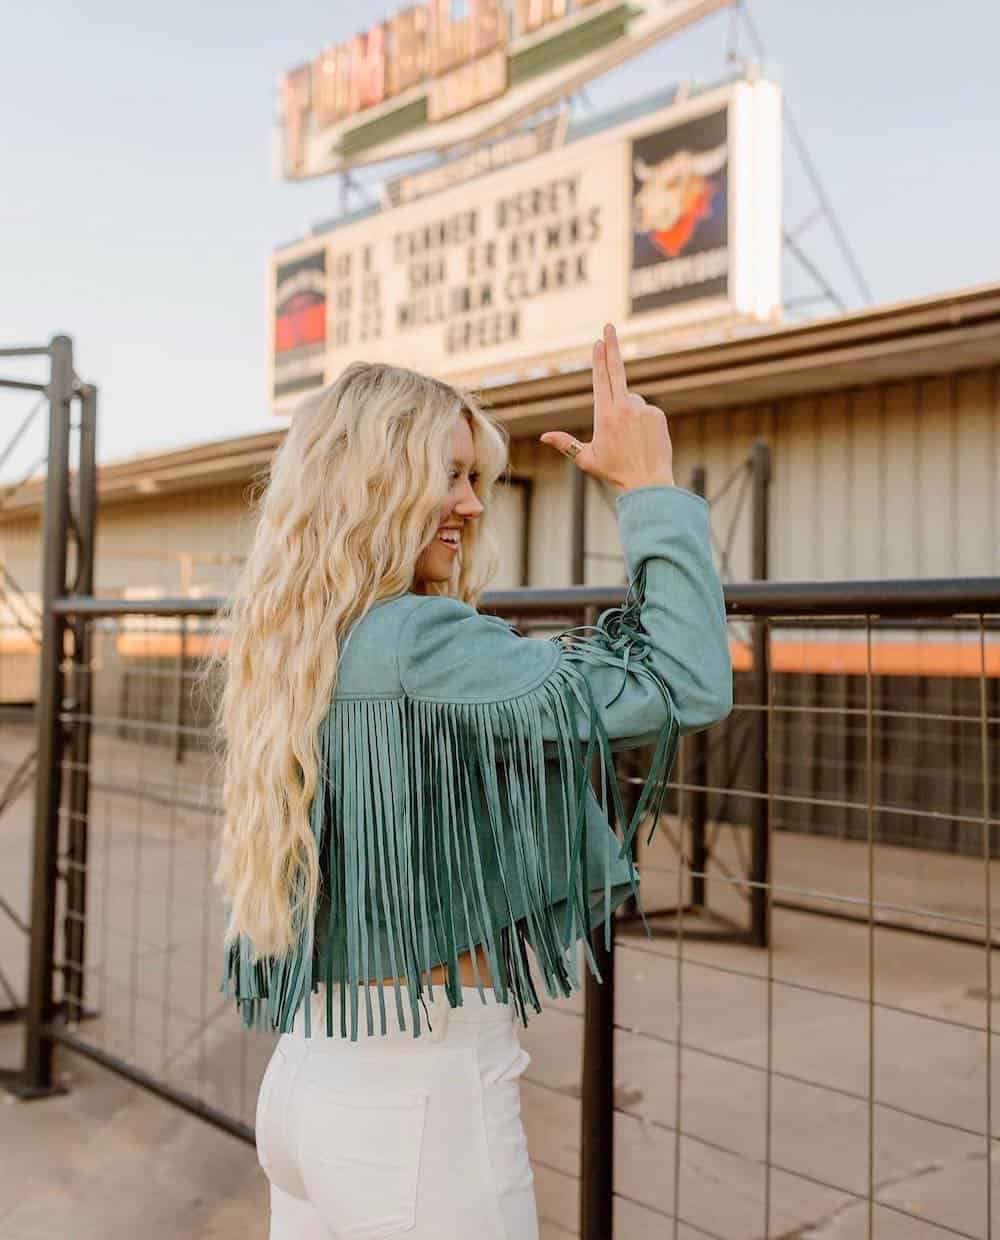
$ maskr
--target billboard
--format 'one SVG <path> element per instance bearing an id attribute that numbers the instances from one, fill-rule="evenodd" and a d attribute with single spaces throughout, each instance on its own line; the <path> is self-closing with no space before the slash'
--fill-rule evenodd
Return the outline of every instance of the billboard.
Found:
<path id="1" fill-rule="evenodd" d="M 273 277 L 273 395 L 279 397 L 321 386 L 324 380 L 327 322 L 326 250 L 323 248 L 276 266 Z"/>
<path id="2" fill-rule="evenodd" d="M 734 2 L 730 0 L 650 0 L 640 7 L 627 0 L 424 0 L 405 6 L 385 20 L 289 70 L 279 81 L 279 121 L 275 154 L 276 172 L 290 180 L 321 176 L 364 164 L 477 142 L 502 128 L 507 130 L 553 102 L 568 97 L 582 85 Z"/>
<path id="3" fill-rule="evenodd" d="M 627 353 L 651 352 L 679 334 L 743 321 L 775 322 L 780 314 L 780 90 L 774 83 L 758 80 L 734 82 L 568 142 L 535 158 L 475 175 L 473 179 L 378 210 L 278 251 L 273 260 L 276 285 L 324 243 L 326 318 L 323 376 L 328 382 L 353 359 L 393 361 L 464 383 L 487 383 L 588 363 L 591 342 L 605 320 L 615 320 Z M 275 353 L 273 395 L 279 409 L 291 393 L 285 359 Z"/>

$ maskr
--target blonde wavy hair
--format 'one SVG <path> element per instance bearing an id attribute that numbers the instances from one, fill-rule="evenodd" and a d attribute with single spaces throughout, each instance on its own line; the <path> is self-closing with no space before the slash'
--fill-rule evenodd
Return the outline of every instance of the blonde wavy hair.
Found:
<path id="1" fill-rule="evenodd" d="M 230 909 L 224 945 L 244 934 L 257 957 L 285 955 L 314 913 L 322 882 L 317 843 L 310 829 L 309 810 L 319 779 L 318 729 L 335 689 L 340 636 L 376 601 L 410 590 L 419 554 L 434 537 L 449 488 L 450 451 L 455 415 L 465 415 L 473 435 L 482 515 L 466 527 L 450 581 L 426 583 L 425 592 L 453 596 L 474 606 L 498 564 L 493 501 L 498 481 L 508 468 L 508 433 L 465 391 L 402 367 L 358 362 L 348 366 L 336 381 L 301 401 L 272 463 L 264 489 L 250 505 L 257 524 L 249 553 L 217 622 L 203 674 L 222 687 L 212 700 L 213 736 L 223 775 L 223 825 L 214 881 Z"/>

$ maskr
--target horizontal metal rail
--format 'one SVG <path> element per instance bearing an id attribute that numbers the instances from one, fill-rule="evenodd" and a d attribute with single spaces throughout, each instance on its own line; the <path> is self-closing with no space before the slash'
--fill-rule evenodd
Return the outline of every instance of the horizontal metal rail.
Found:
<path id="1" fill-rule="evenodd" d="M 869 616 L 951 615 L 996 612 L 1000 607 L 1000 576 L 830 581 L 800 583 L 775 581 L 743 583 L 725 588 L 727 608 L 732 615 L 780 617 L 812 613 L 834 616 Z"/>
<path id="2" fill-rule="evenodd" d="M 864 616 L 945 616 L 1000 613 L 1000 575 L 962 578 L 928 578 L 810 582 L 754 582 L 727 584 L 724 589 L 727 611 L 732 616 L 779 618 L 818 615 L 834 617 Z M 86 618 L 134 616 L 165 617 L 195 616 L 214 617 L 224 605 L 222 597 L 165 597 L 151 600 L 70 596 L 55 599 L 52 610 L 60 616 Z M 623 587 L 574 586 L 555 588 L 518 588 L 485 592 L 481 600 L 483 610 L 530 614 L 620 606 Z"/>
<path id="3" fill-rule="evenodd" d="M 48 384 L 32 381 L 0 378 L 0 388 L 6 388 L 39 392 L 45 394 L 48 390 Z"/>
<path id="4" fill-rule="evenodd" d="M 250 1144 L 255 1141 L 253 1128 L 185 1091 L 172 1086 L 153 1075 L 115 1055 L 109 1053 L 68 1030 L 63 1023 L 56 1021 L 44 1026 L 43 1034 L 53 1042 L 59 1043 L 110 1070 L 122 1078 L 179 1107 L 194 1116 Z"/>
<path id="5" fill-rule="evenodd" d="M 71 618 L 92 618 L 139 616 L 162 617 L 199 616 L 210 618 L 219 613 L 224 601 L 218 597 L 189 598 L 181 597 L 166 597 L 150 600 L 103 598 L 96 596 L 64 596 L 53 601 L 52 609 L 55 614 Z"/>
<path id="6" fill-rule="evenodd" d="M 51 345 L 39 345 L 37 346 L 17 346 L 0 348 L 0 358 L 31 356 L 48 356 L 51 352 Z"/>

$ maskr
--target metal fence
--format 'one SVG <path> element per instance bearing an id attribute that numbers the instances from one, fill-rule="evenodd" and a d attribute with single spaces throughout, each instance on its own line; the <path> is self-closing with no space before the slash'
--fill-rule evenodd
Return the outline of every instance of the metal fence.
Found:
<path id="1" fill-rule="evenodd" d="M 619 916 L 612 953 L 598 952 L 606 984 L 588 982 L 584 999 L 559 1000 L 521 1035 L 533 1058 L 521 1090 L 545 1234 L 642 1240 L 646 1237 L 993 1236 L 992 912 L 1000 718 L 1000 580 L 731 585 L 727 587 L 737 704 L 727 723 L 683 741 L 659 831 L 637 854 L 651 937 L 627 907 Z M 49 891 L 33 905 L 23 1093 L 52 1089 L 51 1047 L 69 1046 L 247 1141 L 270 1039 L 244 1030 L 220 993 L 222 910 L 209 880 L 219 812 L 219 773 L 208 744 L 207 700 L 193 690 L 216 600 L 103 601 L 65 597 L 52 602 L 53 624 L 76 635 L 60 664 L 63 686 L 52 717 L 50 793 L 59 812 L 37 850 L 53 857 Z M 494 593 L 483 604 L 537 633 L 592 620 L 620 591 L 576 587 Z M 10 767 L 32 746 L 31 728 L 6 719 L 2 751 Z M 625 791 L 634 793 L 644 754 L 620 753 Z"/>
<path id="2" fill-rule="evenodd" d="M 53 1012 L 42 1009 L 43 993 L 50 985 L 44 974 L 52 955 L 50 901 L 56 891 L 56 858 L 49 846 L 57 831 L 58 781 L 52 782 L 62 755 L 62 726 L 57 720 L 62 684 L 62 657 L 67 638 L 73 642 L 78 659 L 87 662 L 87 626 L 67 623 L 53 613 L 49 603 L 69 590 L 82 594 L 92 593 L 96 489 L 95 449 L 98 395 L 96 386 L 81 381 L 75 370 L 72 340 L 57 335 L 47 344 L 0 349 L 4 372 L 0 377 L 0 393 L 29 393 L 33 403 L 3 446 L 0 465 L 20 468 L 13 481 L 3 487 L 1 507 L 46 466 L 42 599 L 39 608 L 5 563 L 0 574 L 0 632 L 16 631 L 29 658 L 20 658 L 13 680 L 5 674 L 3 719 L 35 725 L 28 744 L 14 747 L 11 757 L 0 759 L 4 779 L 0 801 L 4 845 L 8 843 L 13 810 L 32 784 L 35 792 L 35 823 L 48 825 L 33 832 L 32 877 L 17 893 L 0 889 L 0 942 L 6 943 L 8 934 L 29 935 L 29 924 L 42 929 L 31 936 L 28 976 L 41 984 L 21 1001 L 4 966 L 7 953 L 0 954 L 0 1022 L 18 1021 L 27 1008 L 36 1027 Z M 41 1054 L 42 1061 L 25 1065 L 24 1072 L 0 1069 L 0 1082 L 24 1094 L 27 1080 L 50 1077 L 50 1043 L 35 1038 L 28 1054 Z M 85 861 L 86 831 L 80 829 L 72 834 L 71 845 Z M 32 451 L 29 431 L 35 426 L 46 435 L 39 455 Z M 74 900 L 82 896 L 80 880 L 74 875 L 67 884 Z M 30 906 L 20 914 L 14 900 L 30 890 Z M 77 780 L 71 789 L 74 799 L 86 792 L 85 782 Z M 27 448 L 29 464 L 26 471 L 19 459 Z M 9 859 L 2 872 L 7 877 L 12 869 Z M 76 804 L 85 811 L 85 800 Z"/>

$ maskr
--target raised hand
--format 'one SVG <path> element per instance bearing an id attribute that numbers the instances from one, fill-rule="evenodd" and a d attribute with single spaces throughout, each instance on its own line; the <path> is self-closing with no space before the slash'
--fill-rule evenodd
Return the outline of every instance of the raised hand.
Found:
<path id="1" fill-rule="evenodd" d="M 601 479 L 622 490 L 648 485 L 674 485 L 672 466 L 672 445 L 665 415 L 661 409 L 646 402 L 637 393 L 629 393 L 624 363 L 614 325 L 606 324 L 602 340 L 594 343 L 592 361 L 594 420 L 591 442 L 583 443 L 565 431 L 546 431 L 539 439 L 571 457 L 581 471 Z"/>

